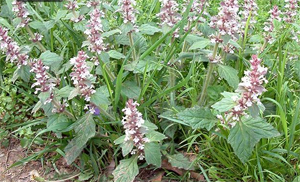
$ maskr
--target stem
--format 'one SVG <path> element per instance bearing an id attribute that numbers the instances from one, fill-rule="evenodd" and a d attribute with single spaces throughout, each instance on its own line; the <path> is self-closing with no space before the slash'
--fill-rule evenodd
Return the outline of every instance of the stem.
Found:
<path id="1" fill-rule="evenodd" d="M 214 63 L 209 62 L 208 69 L 206 77 L 202 90 L 200 98 L 198 102 L 199 105 L 203 105 L 204 103 L 204 97 L 206 96 L 206 92 L 209 84 L 212 77 L 212 73 L 214 68 Z M 212 60 L 214 60 L 216 56 L 218 48 L 219 43 L 216 43 L 214 47 L 212 58 Z"/>
<path id="2" fill-rule="evenodd" d="M 75 118 L 69 111 L 65 110 L 63 112 L 68 116 L 73 119 L 75 119 Z M 60 104 L 55 100 L 52 100 L 52 102 L 57 108 L 61 108 Z"/>
<path id="3" fill-rule="evenodd" d="M 172 67 L 173 63 L 173 59 L 172 56 L 169 62 L 170 63 L 169 74 L 169 88 L 171 88 L 175 86 L 176 82 L 176 73 L 174 69 Z M 174 107 L 176 105 L 175 98 L 175 90 L 174 90 L 170 92 L 170 103 L 171 107 Z M 174 38 L 172 38 L 171 43 L 171 45 L 174 41 Z"/>
<path id="4" fill-rule="evenodd" d="M 28 25 L 26 25 L 25 28 L 26 30 L 29 34 L 31 38 L 32 39 L 36 38 L 35 37 L 33 33 Z M 46 51 L 46 49 L 40 42 L 36 42 L 36 43 L 40 49 L 41 50 L 44 52 Z"/>
<path id="5" fill-rule="evenodd" d="M 137 56 L 136 58 L 136 53 L 134 45 L 133 36 L 132 38 L 132 33 L 130 32 L 128 33 L 131 49 L 132 47 L 132 52 L 133 62 L 136 61 L 136 60 Z"/>

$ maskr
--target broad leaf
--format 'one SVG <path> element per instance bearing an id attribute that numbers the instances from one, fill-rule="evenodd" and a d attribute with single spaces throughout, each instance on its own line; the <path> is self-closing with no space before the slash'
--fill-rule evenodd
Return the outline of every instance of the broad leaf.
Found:
<path id="1" fill-rule="evenodd" d="M 42 60 L 43 64 L 44 64 L 51 67 L 52 70 L 56 72 L 57 70 L 58 72 L 62 59 L 63 61 L 62 57 L 61 57 L 55 53 L 49 52 L 51 51 L 47 51 L 45 52 L 40 55 L 40 59 Z"/>
<path id="2" fill-rule="evenodd" d="M 203 39 L 199 41 L 193 43 L 191 47 L 190 46 L 189 50 L 202 49 L 209 45 L 210 44 L 210 40 L 208 39 Z"/>
<path id="3" fill-rule="evenodd" d="M 146 134 L 147 138 L 151 141 L 150 142 L 154 141 L 158 141 L 159 142 L 166 138 L 167 137 L 163 134 L 156 131 L 152 131 Z"/>
<path id="4" fill-rule="evenodd" d="M 47 129 L 52 131 L 55 132 L 64 132 L 69 131 L 73 128 L 69 127 L 73 122 L 70 122 L 67 117 L 66 115 L 62 114 L 56 114 L 51 116 L 50 116 L 48 121 L 47 124 Z"/>
<path id="5" fill-rule="evenodd" d="M 118 59 L 124 59 L 125 57 L 123 54 L 114 50 L 110 50 L 108 53 L 111 58 Z"/>
<path id="6" fill-rule="evenodd" d="M 68 98 L 70 94 L 74 89 L 74 87 L 71 87 L 67 85 L 68 86 L 66 86 L 62 88 L 57 92 L 57 96 L 59 97 L 63 97 Z"/>
<path id="7" fill-rule="evenodd" d="M 161 32 L 162 30 L 154 26 L 148 24 L 144 24 L 140 26 L 139 29 L 139 30 L 142 34 L 153 35 L 158 32 Z"/>
<path id="8" fill-rule="evenodd" d="M 108 101 L 108 96 L 103 92 L 106 92 L 102 89 L 104 88 L 98 88 L 97 90 L 96 88 L 96 93 L 94 93 L 91 97 L 91 102 L 98 106 L 100 106 L 106 109 L 110 103 L 109 99 Z"/>
<path id="9" fill-rule="evenodd" d="M 130 140 L 123 142 L 121 145 L 122 150 L 122 154 L 124 157 L 129 154 L 132 150 L 134 146 L 134 144 L 132 140 Z"/>
<path id="10" fill-rule="evenodd" d="M 76 136 L 71 141 L 64 149 L 66 154 L 65 156 L 68 165 L 75 161 L 75 160 L 80 154 L 85 145 L 88 141 L 88 140 L 94 136 L 96 132 L 95 129 L 95 122 L 94 122 L 92 114 L 87 114 L 73 124 L 75 130 Z"/>
<path id="11" fill-rule="evenodd" d="M 129 98 L 135 99 L 139 99 L 138 98 L 141 92 L 141 88 L 134 82 L 130 81 L 127 81 L 122 84 L 122 88 L 121 93 Z"/>
<path id="12" fill-rule="evenodd" d="M 105 31 L 102 35 L 102 37 L 106 38 L 104 37 L 109 37 L 115 34 L 120 34 L 121 32 L 122 31 L 118 29 L 114 29 L 116 30 L 113 30 L 106 32 Z"/>
<path id="13" fill-rule="evenodd" d="M 114 177 L 114 182 L 132 182 L 135 178 L 139 171 L 137 163 L 137 156 L 134 156 L 128 159 L 124 159 L 120 161 L 120 163 L 112 173 Z"/>
<path id="14" fill-rule="evenodd" d="M 235 99 L 239 97 L 239 94 L 238 93 L 224 92 L 220 94 L 224 96 L 224 98 L 223 99 L 213 105 L 212 104 L 212 108 L 213 108 L 219 111 L 220 112 L 224 112 L 228 111 L 233 108 L 237 104 L 235 100 Z"/>
<path id="15" fill-rule="evenodd" d="M 157 167 L 161 167 L 161 160 L 160 145 L 157 143 L 149 142 L 151 143 L 145 143 L 145 147 L 144 149 L 145 153 L 145 157 L 146 161 L 148 164 L 152 164 L 156 166 Z"/>
<path id="16" fill-rule="evenodd" d="M 221 78 L 225 79 L 230 86 L 235 89 L 237 89 L 239 82 L 238 71 L 235 69 L 229 66 L 227 66 L 219 64 L 218 67 L 218 72 Z"/>
<path id="17" fill-rule="evenodd" d="M 238 157 L 243 163 L 247 162 L 252 153 L 254 146 L 258 143 L 261 138 L 268 138 L 275 137 L 280 135 L 278 131 L 270 124 L 265 121 L 264 119 L 260 118 L 250 118 L 248 119 L 242 119 L 242 121 L 237 123 L 230 131 L 230 133 L 228 137 L 228 143 L 230 143 L 235 153 Z"/>
<path id="18" fill-rule="evenodd" d="M 191 163 L 183 154 L 179 153 L 177 154 L 171 155 L 167 155 L 168 160 L 173 167 L 181 168 L 187 170 L 189 170 L 193 169 L 191 165 Z"/>
<path id="19" fill-rule="evenodd" d="M 196 106 L 196 107 L 185 109 L 185 110 L 178 113 L 177 114 L 178 118 L 189 124 L 193 129 L 205 128 L 208 130 L 209 130 L 214 126 L 217 121 L 216 117 L 212 114 L 210 110 L 206 108 L 206 109 Z"/>

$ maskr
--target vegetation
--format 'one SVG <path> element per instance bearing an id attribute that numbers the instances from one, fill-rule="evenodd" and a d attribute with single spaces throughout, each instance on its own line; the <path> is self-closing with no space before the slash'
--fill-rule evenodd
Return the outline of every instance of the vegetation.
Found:
<path id="1" fill-rule="evenodd" d="M 300 153 L 300 105 L 299 88 L 300 74 L 299 43 L 300 33 L 299 2 L 295 0 L 256 1 L 218 0 L 176 0 L 131 0 L 40 2 L 27 2 L 8 0 L 0 0 L 0 139 L 2 147 L 9 146 L 9 138 L 15 137 L 20 139 L 22 147 L 27 148 L 27 157 L 15 163 L 11 167 L 22 165 L 32 160 L 49 161 L 53 163 L 61 158 L 65 159 L 68 165 L 74 166 L 79 170 L 76 175 L 71 174 L 73 181 L 145 181 L 154 176 L 160 176 L 159 180 L 192 181 L 298 181 L 300 169 L 299 157 Z M 45 178 L 32 176 L 37 181 L 57 180 Z M 40 150 L 31 150 L 35 146 L 39 146 Z"/>

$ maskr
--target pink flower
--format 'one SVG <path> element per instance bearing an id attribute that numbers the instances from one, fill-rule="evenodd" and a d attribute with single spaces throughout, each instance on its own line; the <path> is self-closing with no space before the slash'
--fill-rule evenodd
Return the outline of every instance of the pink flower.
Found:
<path id="1" fill-rule="evenodd" d="M 38 33 L 34 33 L 34 38 L 30 40 L 32 41 L 35 42 L 38 42 L 42 40 L 43 37 L 44 36 Z"/>
<path id="2" fill-rule="evenodd" d="M 133 6 L 137 5 L 136 4 L 135 0 L 120 0 L 119 3 L 120 7 L 121 5 L 121 10 L 123 17 L 123 21 L 124 23 L 128 23 L 128 22 L 133 24 L 133 26 L 136 22 L 136 18 L 135 15 L 136 11 Z"/>
<path id="3" fill-rule="evenodd" d="M 161 25 L 166 25 L 171 28 L 181 20 L 181 17 L 179 13 L 178 12 L 178 4 L 176 1 L 172 0 L 160 0 L 161 2 L 161 8 L 160 13 L 157 14 L 158 18 L 159 16 L 161 20 Z M 179 34 L 178 29 L 176 29 L 173 34 L 173 37 L 178 38 L 179 36 Z"/>
<path id="4" fill-rule="evenodd" d="M 24 27 L 29 23 L 30 19 L 28 16 L 29 14 L 26 8 L 26 6 L 24 2 L 15 0 L 12 3 L 13 7 L 12 10 L 15 14 L 15 15 L 21 19 L 21 23 L 17 26 Z"/>
<path id="5" fill-rule="evenodd" d="M 9 36 L 8 35 L 8 30 L 0 26 L 0 50 L 4 53 L 6 53 L 6 60 L 10 60 L 10 62 L 15 63 L 17 63 L 18 68 L 19 67 L 22 65 L 27 65 L 27 62 L 28 56 L 29 55 L 20 53 L 20 48 L 16 42 Z"/>
<path id="6" fill-rule="evenodd" d="M 285 0 L 285 6 L 284 6 L 286 11 L 284 12 L 285 16 L 284 18 L 283 18 L 285 22 L 291 23 L 294 22 L 295 18 L 297 15 L 298 9 L 299 7 L 297 3 L 298 0 Z"/>
<path id="7" fill-rule="evenodd" d="M 74 10 L 78 8 L 77 1 L 70 0 L 66 1 L 69 3 L 65 5 L 66 8 L 70 10 Z"/>
<path id="8" fill-rule="evenodd" d="M 79 51 L 77 57 L 72 58 L 70 61 L 71 65 L 74 65 L 73 70 L 72 68 L 73 72 L 70 75 L 74 85 L 78 88 L 81 95 L 82 96 L 83 96 L 86 101 L 90 101 L 91 97 L 91 95 L 95 93 L 94 86 L 91 82 L 90 79 L 94 76 L 89 72 L 89 68 L 86 63 L 86 60 L 88 57 L 84 51 Z"/>
<path id="9" fill-rule="evenodd" d="M 31 68 L 30 72 L 34 72 L 35 74 L 35 79 L 34 79 L 36 82 L 32 84 L 32 88 L 35 87 L 36 87 L 35 95 L 36 94 L 39 92 L 48 92 L 50 93 L 50 97 L 48 98 L 44 104 L 49 103 L 51 102 L 54 96 L 53 91 L 54 88 L 56 84 L 55 85 L 55 80 L 49 78 L 48 73 L 47 75 L 47 70 L 49 70 L 49 67 L 43 64 L 41 59 L 34 59 L 31 64 Z"/>
<path id="10" fill-rule="evenodd" d="M 139 153 L 139 158 L 141 161 L 144 157 L 143 152 L 144 154 L 144 143 L 149 142 L 149 138 L 144 137 L 146 129 L 147 128 L 143 127 L 144 121 L 142 117 L 142 114 L 138 111 L 136 107 L 140 105 L 139 104 L 131 99 L 129 99 L 126 103 L 126 107 L 122 110 L 125 115 L 122 120 L 122 123 L 124 127 L 125 131 L 125 137 L 124 141 L 129 141 L 129 140 L 133 141 L 134 145 L 137 148 L 133 150 L 132 149 L 131 154 Z"/>
<path id="11" fill-rule="evenodd" d="M 239 14 L 241 14 L 243 18 L 241 24 L 242 22 L 241 26 L 242 30 L 240 31 L 244 31 L 243 29 L 245 28 L 249 15 L 250 17 L 250 12 L 251 14 L 250 25 L 252 25 L 257 22 L 256 21 L 254 18 L 257 14 L 258 7 L 256 3 L 256 0 L 245 0 L 243 3 L 243 7 L 242 12 L 241 10 Z"/>
<path id="12" fill-rule="evenodd" d="M 87 40 L 89 41 L 88 49 L 92 52 L 96 52 L 97 54 L 101 54 L 102 51 L 106 50 L 106 47 L 103 41 L 103 39 L 101 35 L 103 31 L 102 28 L 101 17 L 103 17 L 103 13 L 98 9 L 94 9 L 91 14 L 90 16 L 90 20 L 88 22 L 88 26 L 87 24 L 88 29 L 84 32 L 87 36 Z"/>
<path id="13" fill-rule="evenodd" d="M 274 6 L 272 10 L 269 11 L 270 15 L 270 19 L 269 17 L 268 22 L 265 23 L 264 32 L 265 30 L 265 39 L 270 43 L 274 42 L 275 39 L 273 38 L 272 37 L 269 33 L 273 32 L 274 28 L 274 26 L 273 21 L 276 20 L 281 21 L 280 14 L 281 16 L 281 12 L 278 8 L 278 6 Z"/>
<path id="14" fill-rule="evenodd" d="M 229 112 L 232 116 L 233 120 L 239 120 L 240 116 L 246 115 L 245 110 L 252 106 L 254 102 L 255 103 L 260 104 L 260 101 L 259 96 L 266 90 L 263 86 L 264 83 L 267 83 L 267 80 L 265 79 L 265 75 L 267 72 L 267 68 L 264 67 L 260 65 L 262 60 L 258 58 L 257 55 L 253 55 L 251 60 L 250 61 L 251 65 L 251 69 L 249 71 L 245 71 L 245 75 L 242 79 L 242 83 L 239 83 L 238 88 L 235 92 L 241 93 L 241 98 L 237 99 L 236 98 L 237 105 Z"/>

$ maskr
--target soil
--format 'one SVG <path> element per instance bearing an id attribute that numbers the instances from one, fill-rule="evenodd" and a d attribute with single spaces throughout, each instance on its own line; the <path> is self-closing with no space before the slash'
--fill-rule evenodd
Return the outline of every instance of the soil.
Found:
<path id="1" fill-rule="evenodd" d="M 55 162 L 58 170 L 54 170 L 51 163 L 46 164 L 42 165 L 40 161 L 31 161 L 23 165 L 15 167 L 8 169 L 12 164 L 22 159 L 26 156 L 26 149 L 22 148 L 19 140 L 12 138 L 11 137 L 8 148 L 0 148 L 0 182 L 32 182 L 35 180 L 31 180 L 31 175 L 40 176 L 45 179 L 50 179 L 60 174 L 69 174 L 74 173 L 75 169 L 72 167 L 67 165 L 63 158 L 62 158 Z"/>

